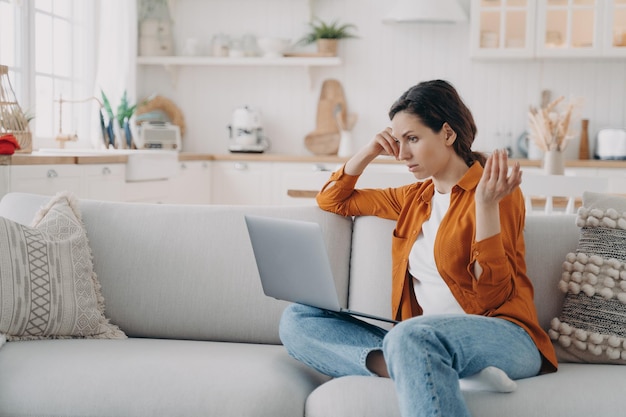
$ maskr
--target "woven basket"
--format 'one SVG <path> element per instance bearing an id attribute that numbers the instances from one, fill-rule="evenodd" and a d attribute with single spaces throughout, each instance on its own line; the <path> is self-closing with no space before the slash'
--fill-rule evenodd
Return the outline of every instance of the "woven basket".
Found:
<path id="1" fill-rule="evenodd" d="M 28 123 L 28 119 L 20 107 L 17 101 L 8 76 L 8 67 L 0 64 L 0 133 L 4 134 L 8 133 L 14 135 L 21 149 L 16 152 L 27 153 L 32 152 L 32 135 L 29 129 Z"/>
<path id="2" fill-rule="evenodd" d="M 15 137 L 17 141 L 20 146 L 20 149 L 16 149 L 16 153 L 32 153 L 32 133 L 29 131 L 21 131 L 19 132 L 11 132 Z"/>

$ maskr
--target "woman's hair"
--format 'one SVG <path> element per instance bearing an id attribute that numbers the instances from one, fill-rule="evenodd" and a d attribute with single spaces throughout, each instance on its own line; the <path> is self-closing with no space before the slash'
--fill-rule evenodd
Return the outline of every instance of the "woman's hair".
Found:
<path id="1" fill-rule="evenodd" d="M 471 148 L 477 131 L 473 117 L 470 111 L 464 103 L 455 89 L 450 83 L 442 80 L 433 80 L 419 83 L 408 90 L 392 105 L 389 114 L 391 120 L 398 112 L 405 112 L 416 116 L 428 127 L 436 133 L 440 132 L 446 121 L 458 136 L 453 145 L 455 152 L 470 166 L 475 160 L 484 166 L 487 157 L 481 153 L 472 151 Z"/>

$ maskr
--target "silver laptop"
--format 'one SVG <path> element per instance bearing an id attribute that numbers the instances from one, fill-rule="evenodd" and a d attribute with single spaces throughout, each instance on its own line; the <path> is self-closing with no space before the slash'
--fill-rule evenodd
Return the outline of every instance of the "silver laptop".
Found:
<path id="1" fill-rule="evenodd" d="M 335 312 L 353 315 L 396 324 L 397 321 L 386 318 L 342 308 L 340 305 L 320 224 L 313 222 L 245 215 L 245 219 L 264 293 L 268 296 L 281 300 L 303 304 Z"/>

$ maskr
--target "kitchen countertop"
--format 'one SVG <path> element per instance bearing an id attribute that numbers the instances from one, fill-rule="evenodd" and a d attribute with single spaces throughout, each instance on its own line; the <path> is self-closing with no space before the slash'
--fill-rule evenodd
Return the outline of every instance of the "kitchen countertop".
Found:
<path id="1" fill-rule="evenodd" d="M 182 152 L 178 155 L 180 161 L 208 161 L 212 160 L 219 161 L 277 162 L 310 163 L 330 163 L 339 164 L 345 162 L 347 158 L 332 156 L 300 155 L 240 153 L 214 154 Z M 54 164 L 96 164 L 127 163 L 127 155 L 95 155 L 91 156 L 81 155 L 38 155 L 17 153 L 11 156 L 0 155 L 0 165 L 31 165 Z M 626 160 L 565 160 L 565 166 L 571 168 L 617 168 L 626 169 Z M 541 167 L 542 160 L 516 159 L 510 161 L 519 161 L 523 167 Z M 402 164 L 393 158 L 385 157 L 376 158 L 375 163 L 388 164 Z"/>

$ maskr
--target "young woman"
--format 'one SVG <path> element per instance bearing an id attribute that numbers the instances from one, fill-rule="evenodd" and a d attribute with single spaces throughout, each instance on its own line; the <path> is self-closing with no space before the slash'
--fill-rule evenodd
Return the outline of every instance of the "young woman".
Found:
<path id="1" fill-rule="evenodd" d="M 513 380 L 556 371 L 557 361 L 549 338 L 539 325 L 533 300 L 533 289 L 526 272 L 523 230 L 525 217 L 523 197 L 519 188 L 522 174 L 518 163 L 509 169 L 506 152 L 497 150 L 488 157 L 470 150 L 477 132 L 472 115 L 452 86 L 441 79 L 420 83 L 407 91 L 393 104 L 389 113 L 391 126 L 379 133 L 330 178 L 316 198 L 321 209 L 347 216 L 373 215 L 397 221 L 392 237 L 392 316 L 401 322 L 388 331 L 354 318 L 296 304 L 285 310 L 280 326 L 280 336 L 287 350 L 293 357 L 329 376 L 362 375 L 390 376 L 396 385 L 402 416 L 470 416 L 459 387 L 459 378 L 477 379 L 497 391 L 510 392 L 517 386 Z M 360 174 L 378 155 L 391 155 L 404 162 L 418 181 L 404 187 L 383 189 L 354 189 Z"/>

